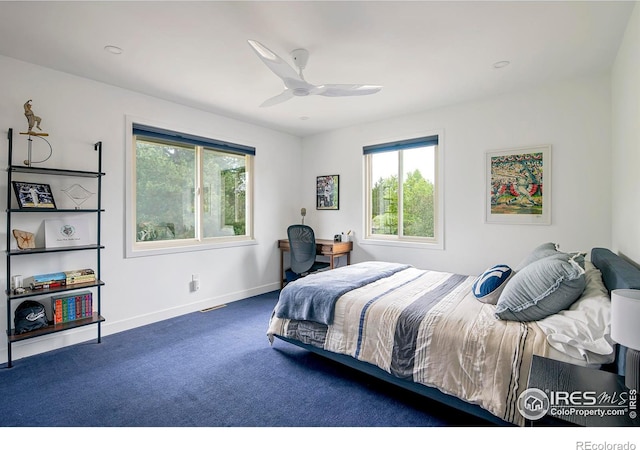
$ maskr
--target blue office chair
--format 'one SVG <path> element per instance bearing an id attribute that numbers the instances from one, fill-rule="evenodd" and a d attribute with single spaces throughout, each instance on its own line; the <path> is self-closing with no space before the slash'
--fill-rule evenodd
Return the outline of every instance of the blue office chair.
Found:
<path id="1" fill-rule="evenodd" d="M 286 270 L 285 274 L 287 283 L 314 272 L 328 268 L 330 264 L 327 262 L 316 261 L 316 244 L 314 231 L 310 226 L 301 224 L 296 224 L 288 227 L 287 232 L 290 248 L 290 252 L 291 268 Z"/>

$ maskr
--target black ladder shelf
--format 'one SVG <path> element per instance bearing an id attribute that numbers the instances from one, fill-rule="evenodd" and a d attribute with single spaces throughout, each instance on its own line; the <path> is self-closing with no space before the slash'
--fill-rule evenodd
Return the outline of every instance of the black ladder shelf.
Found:
<path id="1" fill-rule="evenodd" d="M 6 312 L 7 352 L 7 368 L 11 368 L 13 364 L 12 357 L 12 347 L 14 343 L 37 337 L 90 325 L 97 325 L 97 342 L 101 343 L 101 323 L 105 321 L 101 314 L 101 288 L 104 284 L 101 277 L 101 250 L 105 248 L 101 243 L 101 216 L 104 211 L 101 206 L 102 192 L 102 177 L 106 174 L 102 173 L 102 141 L 95 143 L 93 147 L 97 153 L 98 167 L 97 172 L 40 167 L 13 165 L 13 131 L 10 127 L 8 131 L 8 152 L 6 214 Z M 24 292 L 14 292 L 10 286 L 12 274 L 11 263 L 13 257 L 23 257 L 36 254 L 46 254 L 77 251 L 94 251 L 96 256 L 96 281 L 40 290 L 25 288 Z M 96 243 L 90 245 L 66 247 L 47 248 L 11 249 L 12 221 L 12 215 L 38 213 L 65 215 L 65 213 L 84 213 L 96 215 Z M 86 209 L 26 208 L 12 208 L 12 182 L 15 174 L 36 174 L 48 176 L 59 176 L 93 178 L 97 180 L 97 207 Z M 18 334 L 12 326 L 12 302 L 40 296 L 48 296 L 58 293 L 90 288 L 95 289 L 95 300 L 93 304 L 96 310 L 89 316 L 69 322 L 54 324 L 51 320 L 50 325 L 36 330 Z"/>

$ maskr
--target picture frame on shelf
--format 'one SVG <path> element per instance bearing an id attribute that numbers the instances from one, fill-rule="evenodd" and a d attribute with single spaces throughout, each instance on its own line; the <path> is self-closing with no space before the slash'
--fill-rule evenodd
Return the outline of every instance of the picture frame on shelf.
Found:
<path id="1" fill-rule="evenodd" d="M 45 220 L 45 248 L 51 248 L 68 247 L 89 245 L 92 243 L 89 234 L 89 224 L 87 220 L 82 218 L 69 218 L 65 219 L 55 219 Z"/>
<path id="2" fill-rule="evenodd" d="M 550 225 L 551 221 L 551 145 L 540 145 L 499 151 L 492 151 L 486 152 L 486 164 L 485 219 L 486 223 L 505 224 L 531 224 Z"/>
<path id="3" fill-rule="evenodd" d="M 316 180 L 316 210 L 339 210 L 339 175 L 325 175 L 323 176 L 318 176 Z"/>
<path id="4" fill-rule="evenodd" d="M 14 191 L 18 204 L 20 208 L 33 208 L 56 209 L 55 201 L 49 184 L 12 181 Z"/>

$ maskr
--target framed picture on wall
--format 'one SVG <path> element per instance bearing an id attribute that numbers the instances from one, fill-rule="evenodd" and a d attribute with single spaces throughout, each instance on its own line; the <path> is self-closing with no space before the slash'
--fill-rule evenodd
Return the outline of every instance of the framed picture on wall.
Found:
<path id="1" fill-rule="evenodd" d="M 339 175 L 326 175 L 324 176 L 318 176 L 316 182 L 316 209 L 321 210 L 339 210 Z"/>
<path id="2" fill-rule="evenodd" d="M 487 223 L 514 224 L 534 224 L 549 225 L 551 221 L 551 145 L 541 145 L 537 146 L 499 151 L 486 152 L 486 196 L 485 219 Z"/>

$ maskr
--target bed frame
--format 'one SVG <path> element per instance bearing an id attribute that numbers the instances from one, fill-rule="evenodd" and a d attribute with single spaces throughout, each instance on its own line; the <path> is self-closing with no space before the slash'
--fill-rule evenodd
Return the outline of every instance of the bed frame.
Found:
<path id="1" fill-rule="evenodd" d="M 398 378 L 372 364 L 357 360 L 347 355 L 339 354 L 327 351 L 314 346 L 281 336 L 276 335 L 277 338 L 377 378 L 403 388 L 461 411 L 488 421 L 493 424 L 504 426 L 514 426 L 514 424 L 505 421 L 494 415 L 480 406 L 469 403 L 457 397 L 444 393 L 438 389 Z M 615 289 L 640 289 L 640 269 L 636 267 L 623 258 L 604 248 L 593 248 L 591 254 L 591 262 L 601 271 L 604 283 L 609 292 Z M 624 349 L 619 346 L 616 361 L 611 367 L 604 368 L 608 370 L 616 371 L 620 374 L 624 374 Z"/>

